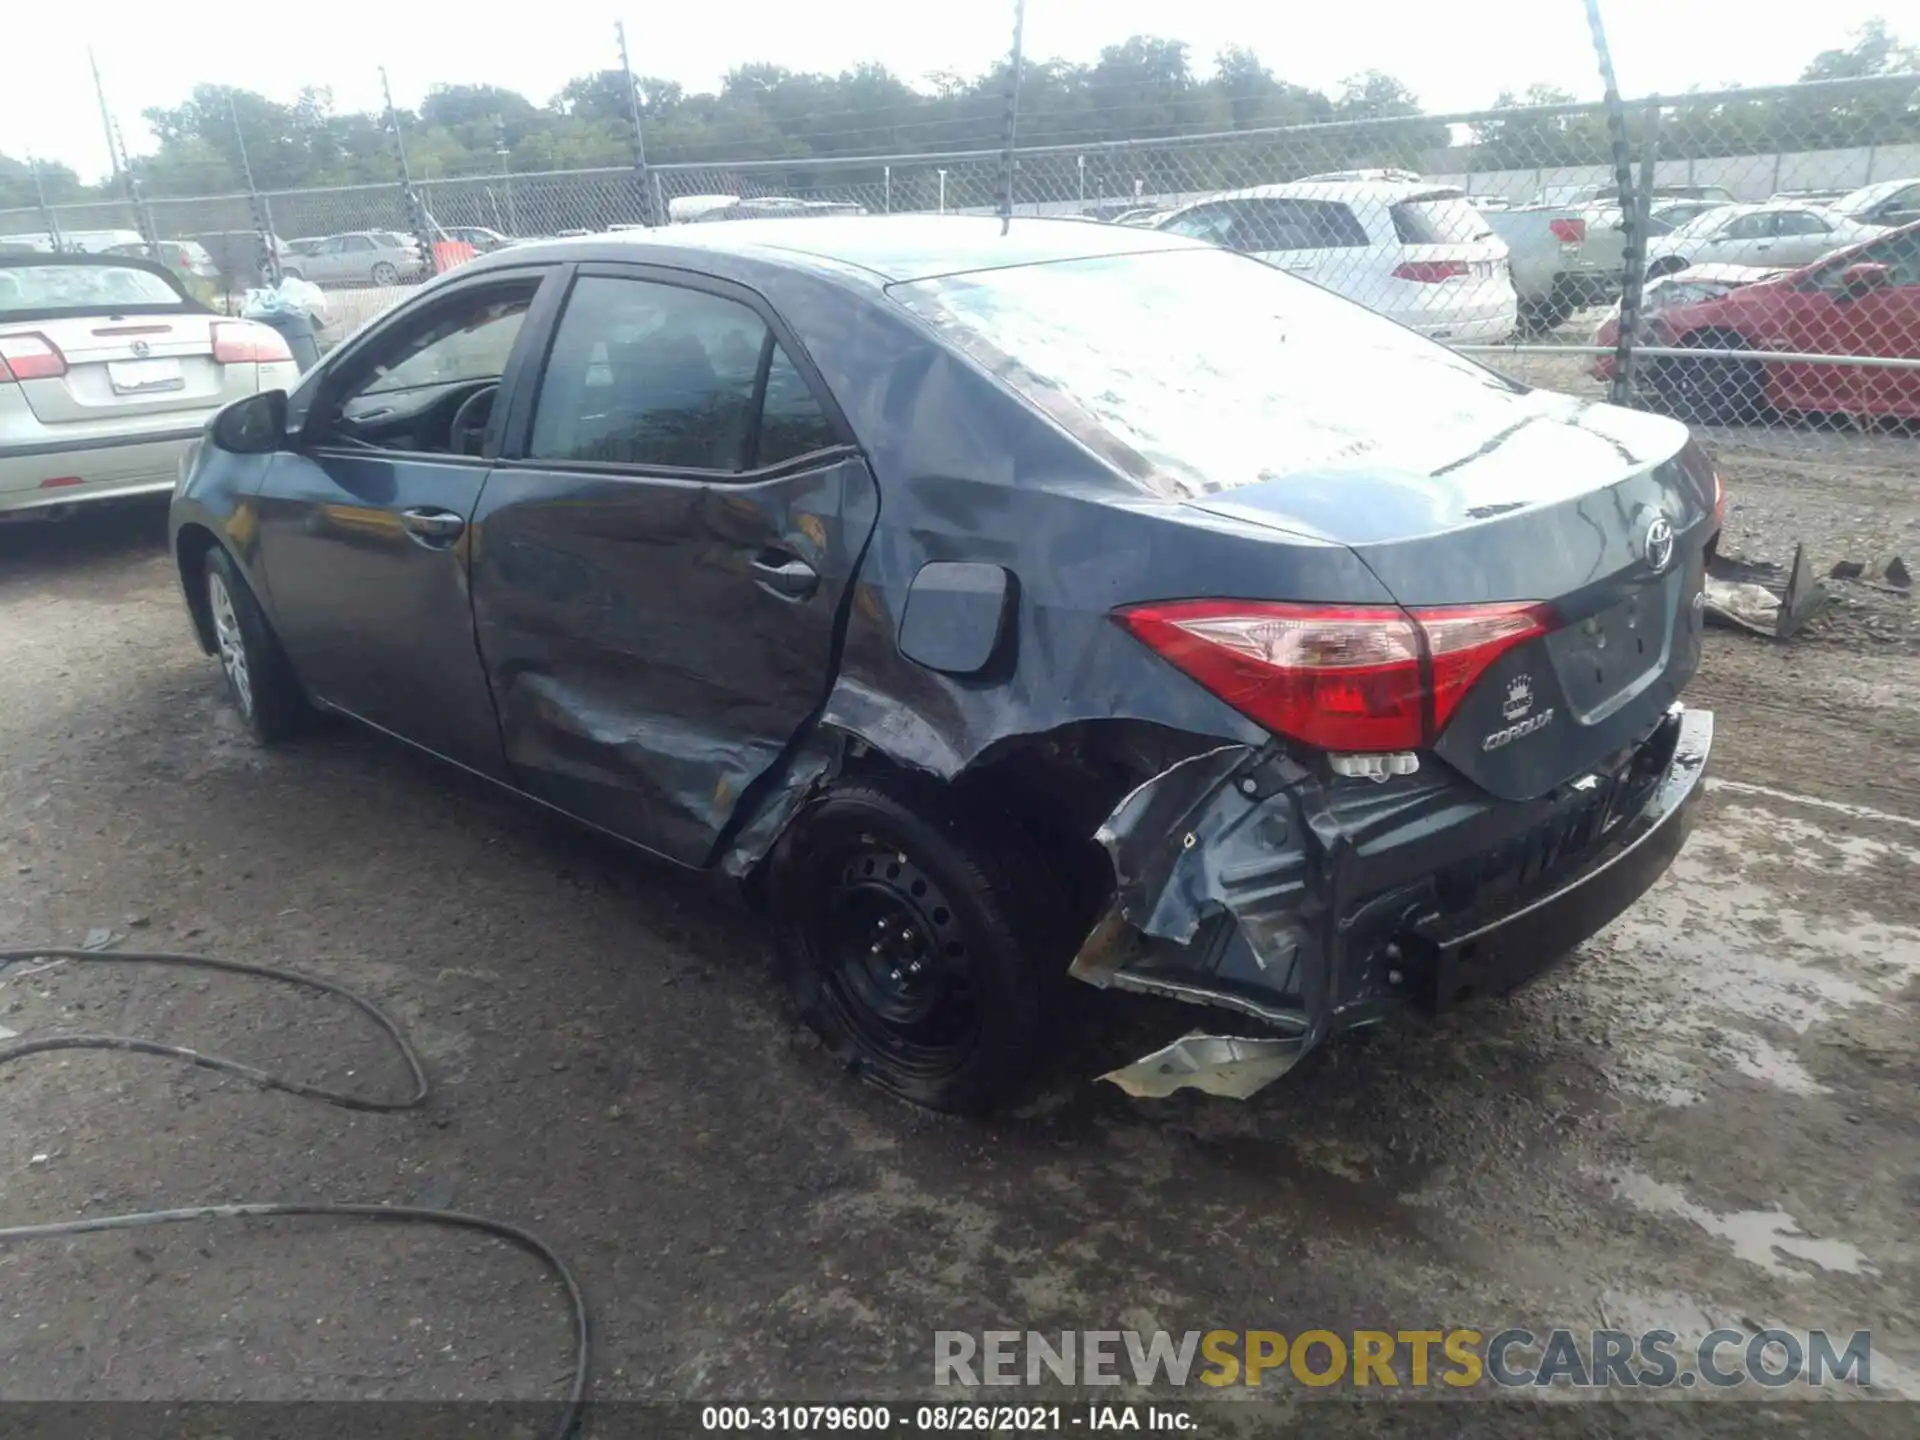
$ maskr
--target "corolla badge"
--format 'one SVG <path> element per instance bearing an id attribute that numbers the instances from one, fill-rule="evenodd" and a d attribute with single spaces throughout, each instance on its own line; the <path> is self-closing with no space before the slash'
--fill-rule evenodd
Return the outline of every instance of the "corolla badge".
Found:
<path id="1" fill-rule="evenodd" d="M 1642 544 L 1644 558 L 1649 570 L 1655 574 L 1663 573 L 1672 562 L 1675 545 L 1675 536 L 1670 522 L 1663 515 L 1655 515 L 1649 522 L 1644 533 Z"/>

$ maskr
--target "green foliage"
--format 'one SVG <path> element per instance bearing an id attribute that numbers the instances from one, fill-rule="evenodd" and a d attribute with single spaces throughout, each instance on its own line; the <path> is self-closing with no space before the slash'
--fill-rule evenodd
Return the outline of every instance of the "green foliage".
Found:
<path id="1" fill-rule="evenodd" d="M 1090 65 L 1043 60 L 1027 64 L 1020 100 L 1020 144 L 1085 146 L 1287 126 L 1332 125 L 1291 146 L 1299 165 L 1277 164 L 1271 148 L 1226 147 L 1211 159 L 1222 185 L 1352 165 L 1417 165 L 1453 138 L 1396 78 L 1373 70 L 1351 76 L 1334 95 L 1284 81 L 1245 46 L 1227 47 L 1202 79 L 1184 42 L 1139 35 L 1105 48 Z M 796 72 L 774 64 L 746 64 L 730 72 L 715 93 L 688 93 L 677 83 L 643 76 L 637 83 L 647 157 L 658 164 L 992 151 L 1003 142 L 1008 74 L 1004 63 L 972 79 L 942 71 L 913 86 L 881 65 L 863 64 L 833 75 Z M 239 192 L 249 165 L 256 186 L 266 191 L 390 181 L 399 173 L 385 117 L 336 111 L 329 90 L 311 87 L 286 104 L 243 89 L 200 84 L 180 104 L 144 112 L 159 146 L 136 164 L 149 198 Z M 631 164 L 630 99 L 624 74 L 611 69 L 575 77 L 544 105 L 496 85 L 441 84 L 397 120 L 414 176 L 430 182 Z M 1670 99 L 1660 134 L 1663 155 L 1743 154 L 1920 138 L 1920 105 L 1902 84 L 1881 91 L 1722 103 Z M 1566 115 L 1498 114 L 1471 127 L 1475 169 L 1590 164 L 1608 157 L 1605 120 L 1590 110 Z M 1874 20 L 1845 48 L 1819 52 L 1804 69 L 1807 80 L 1893 75 L 1920 66 L 1920 55 Z M 48 201 L 55 204 L 116 194 L 111 181 L 89 188 L 64 166 L 41 166 Z M 0 155 L 0 209 L 28 209 L 38 201 L 25 163 Z M 1571 97 L 1539 85 L 1498 96 L 1499 110 L 1559 104 Z M 953 204 L 988 203 L 971 177 L 954 175 Z M 1172 150 L 1134 153 L 1136 173 Z M 836 170 L 810 170 L 813 185 L 833 185 Z"/>

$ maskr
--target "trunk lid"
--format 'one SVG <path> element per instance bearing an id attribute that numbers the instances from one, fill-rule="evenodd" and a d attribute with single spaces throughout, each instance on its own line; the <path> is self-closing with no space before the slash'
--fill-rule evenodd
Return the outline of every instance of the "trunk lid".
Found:
<path id="1" fill-rule="evenodd" d="M 213 358 L 213 316 L 195 313 L 34 320 L 4 327 L 5 333 L 23 332 L 40 336 L 59 350 L 67 365 L 66 374 L 22 380 L 21 389 L 34 416 L 45 425 L 207 411 L 250 392 L 250 377 L 226 372 L 252 370 L 251 365 L 223 366 Z"/>
<path id="2" fill-rule="evenodd" d="M 1411 608 L 1517 601 L 1544 603 L 1555 616 L 1551 630 L 1504 653 L 1477 680 L 1433 746 L 1436 754 L 1490 792 L 1507 799 L 1530 799 L 1593 770 L 1654 726 L 1698 666 L 1705 545 L 1713 531 L 1714 480 L 1706 460 L 1673 421 L 1541 392 L 1518 395 L 1496 423 L 1433 427 L 1388 441 L 1363 465 L 1306 469 L 1186 502 L 1209 513 L 1348 546 L 1401 605 Z"/>

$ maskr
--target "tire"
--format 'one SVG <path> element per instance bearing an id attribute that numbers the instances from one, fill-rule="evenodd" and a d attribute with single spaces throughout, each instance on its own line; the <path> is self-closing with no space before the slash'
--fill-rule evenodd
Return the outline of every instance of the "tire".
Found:
<path id="1" fill-rule="evenodd" d="M 954 1114 L 985 1114 L 1022 1093 L 1036 1061 L 1044 996 L 1064 969 L 1040 880 L 1049 867 L 1013 821 L 964 806 L 939 785 L 916 777 L 886 776 L 843 781 L 807 807 L 784 834 L 771 857 L 769 899 L 794 1007 L 838 1059 L 863 1078 L 917 1105 Z"/>
<path id="2" fill-rule="evenodd" d="M 1519 313 L 1521 328 L 1530 335 L 1543 335 L 1555 330 L 1570 318 L 1574 310 L 1573 297 L 1557 288 L 1546 300 L 1522 302 Z"/>
<path id="3" fill-rule="evenodd" d="M 1652 263 L 1647 269 L 1646 279 L 1650 280 L 1677 273 L 1688 268 L 1688 262 L 1674 257 L 1667 257 Z"/>
<path id="4" fill-rule="evenodd" d="M 1764 400 L 1765 379 L 1759 362 L 1716 356 L 1693 358 L 1666 357 L 1648 362 L 1647 385 L 1664 409 L 1680 421 L 1695 424 L 1720 423 L 1745 424 L 1761 419 L 1767 407 Z M 1736 339 L 1713 337 L 1696 342 L 1703 348 L 1746 348 Z"/>
<path id="5" fill-rule="evenodd" d="M 284 653 L 256 599 L 227 552 L 216 544 L 206 553 L 204 572 L 208 612 L 230 698 L 256 744 L 272 746 L 295 735 L 306 715 L 307 705 Z"/>
<path id="6" fill-rule="evenodd" d="M 372 268 L 370 279 L 373 286 L 385 288 L 397 286 L 401 280 L 398 269 L 391 262 L 378 262 Z"/>

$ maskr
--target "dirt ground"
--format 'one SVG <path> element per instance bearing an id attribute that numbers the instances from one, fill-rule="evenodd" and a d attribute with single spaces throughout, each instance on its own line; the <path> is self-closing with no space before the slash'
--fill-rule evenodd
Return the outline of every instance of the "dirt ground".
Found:
<path id="1" fill-rule="evenodd" d="M 598 1397 L 864 1399 L 928 1394 L 935 1329 L 1581 1327 L 1872 1329 L 1877 1393 L 1920 1398 L 1920 883 L 1920 631 L 1910 602 L 1857 587 L 1791 646 L 1716 631 L 1690 700 L 1718 712 L 1713 790 L 1692 846 L 1654 893 L 1558 971 L 1516 996 L 1351 1041 L 1246 1104 L 1194 1096 L 1139 1103 L 1089 1078 L 1148 1018 L 1087 992 L 1036 1101 L 990 1126 L 929 1118 L 845 1079 L 784 1017 L 760 929 L 724 898 L 378 739 L 340 727 L 272 754 L 250 749 L 187 630 L 156 509 L 0 533 L 0 944 L 71 944 L 108 927 L 123 948 L 183 949 L 308 969 L 364 990 L 399 1015 L 424 1053 L 437 1093 L 419 1113 L 355 1115 L 156 1058 L 68 1052 L 0 1066 L 0 1225 L 218 1201 L 326 1198 L 451 1206 L 531 1226 L 575 1265 L 595 1311 Z M 459 1234 L 303 1220 L 204 1224 L 0 1247 L 0 1398 L 557 1397 L 570 1361 L 564 1310 L 534 1263 L 503 1245 Z M 335 1002 L 253 980 L 70 962 L 0 970 L 0 1040 L 69 1029 L 155 1036 L 341 1086 L 398 1094 L 404 1078 L 366 1023 Z M 1920 552 L 1915 441 L 1872 437 L 1795 458 L 1777 436 L 1761 454 L 1727 446 L 1731 550 L 1780 559 L 1805 537 L 1822 560 Z M 1852 1434 L 1912 1434 L 1910 1406 L 1797 1406 Z M 1598 1430 L 1673 1434 L 1672 1406 L 1632 1406 Z M 1246 1414 L 1292 1415 L 1306 1392 L 1286 1388 Z"/>

